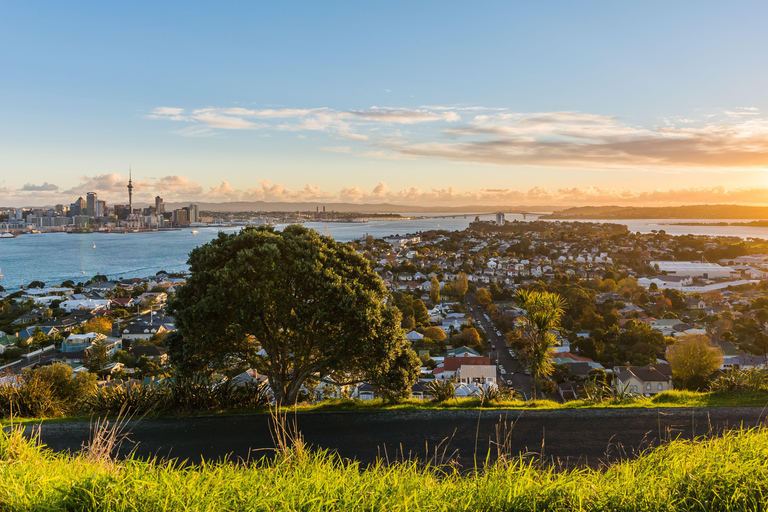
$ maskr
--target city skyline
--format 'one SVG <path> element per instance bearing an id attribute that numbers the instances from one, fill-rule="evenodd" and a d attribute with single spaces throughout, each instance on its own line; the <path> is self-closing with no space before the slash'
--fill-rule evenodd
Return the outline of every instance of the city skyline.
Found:
<path id="1" fill-rule="evenodd" d="M 70 7 L 48 4 L 7 6 L 0 24 L 5 75 L 0 84 L 0 206 L 28 207 L 67 204 L 93 190 L 111 204 L 125 203 L 130 166 L 135 204 L 152 204 L 158 194 L 170 202 L 227 202 L 231 201 L 385 203 L 429 206 L 587 204 L 660 205 L 710 203 L 768 204 L 768 102 L 762 92 L 768 84 L 768 72 L 756 64 L 768 39 L 760 25 L 768 5 L 746 2 L 686 2 L 631 5 L 597 2 L 553 6 L 494 2 L 479 6 L 453 2 L 409 4 L 324 6 L 303 2 L 286 5 L 202 5 L 137 3 L 131 6 L 91 4 Z"/>

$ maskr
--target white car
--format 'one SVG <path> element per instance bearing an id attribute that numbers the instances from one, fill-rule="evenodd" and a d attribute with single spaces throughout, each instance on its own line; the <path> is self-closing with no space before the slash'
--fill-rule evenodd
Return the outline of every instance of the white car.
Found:
<path id="1" fill-rule="evenodd" d="M 506 375 L 506 371 L 502 366 L 500 369 L 500 373 L 503 375 Z"/>

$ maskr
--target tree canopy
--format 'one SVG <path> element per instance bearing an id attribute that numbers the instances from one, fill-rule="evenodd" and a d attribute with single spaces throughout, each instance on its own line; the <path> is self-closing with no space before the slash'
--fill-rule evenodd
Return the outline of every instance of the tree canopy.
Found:
<path id="1" fill-rule="evenodd" d="M 718 346 L 712 343 L 706 335 L 687 334 L 679 337 L 676 343 L 668 347 L 666 356 L 671 367 L 674 379 L 685 388 L 703 388 L 708 378 L 723 364 L 723 352 Z"/>
<path id="2" fill-rule="evenodd" d="M 350 247 L 301 226 L 293 225 L 280 232 L 268 227 L 246 228 L 236 234 L 220 233 L 216 239 L 191 251 L 189 261 L 191 275 L 167 308 L 175 318 L 178 331 L 165 338 L 170 357 L 181 376 L 215 371 L 234 372 L 251 365 L 267 376 L 277 403 L 294 403 L 304 382 L 311 377 L 339 384 L 368 380 L 390 392 L 403 393 L 418 376 L 418 359 L 407 354 L 409 350 L 400 326 L 400 312 L 385 304 L 387 293 L 381 280 L 371 269 L 367 261 Z"/>

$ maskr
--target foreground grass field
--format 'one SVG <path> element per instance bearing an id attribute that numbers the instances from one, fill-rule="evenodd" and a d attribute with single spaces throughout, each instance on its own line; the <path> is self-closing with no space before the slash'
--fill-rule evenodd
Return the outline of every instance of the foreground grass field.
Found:
<path id="1" fill-rule="evenodd" d="M 450 467 L 401 462 L 366 468 L 322 452 L 309 452 L 299 439 L 278 435 L 280 450 L 272 460 L 262 459 L 245 467 L 224 461 L 185 468 L 155 462 L 111 460 L 108 455 L 113 439 L 107 436 L 80 455 L 68 456 L 52 453 L 23 438 L 18 432 L 8 428 L 0 437 L 0 510 L 11 511 L 61 510 L 116 511 L 199 510 L 203 511 L 242 510 L 286 511 L 377 510 L 386 511 L 499 510 L 628 510 L 637 511 L 718 510 L 764 510 L 768 501 L 768 431 L 761 429 L 726 433 L 722 438 L 687 441 L 673 441 L 632 460 L 598 470 L 587 469 L 559 471 L 539 466 L 535 460 L 504 457 L 486 469 L 460 474 Z"/>

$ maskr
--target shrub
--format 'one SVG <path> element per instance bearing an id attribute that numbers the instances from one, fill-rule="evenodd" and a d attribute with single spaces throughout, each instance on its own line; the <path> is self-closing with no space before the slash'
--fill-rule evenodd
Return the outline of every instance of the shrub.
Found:
<path id="1" fill-rule="evenodd" d="M 440 403 L 448 400 L 454 397 L 456 388 L 452 382 L 435 379 L 427 385 L 425 391 L 432 396 L 435 402 Z"/>

